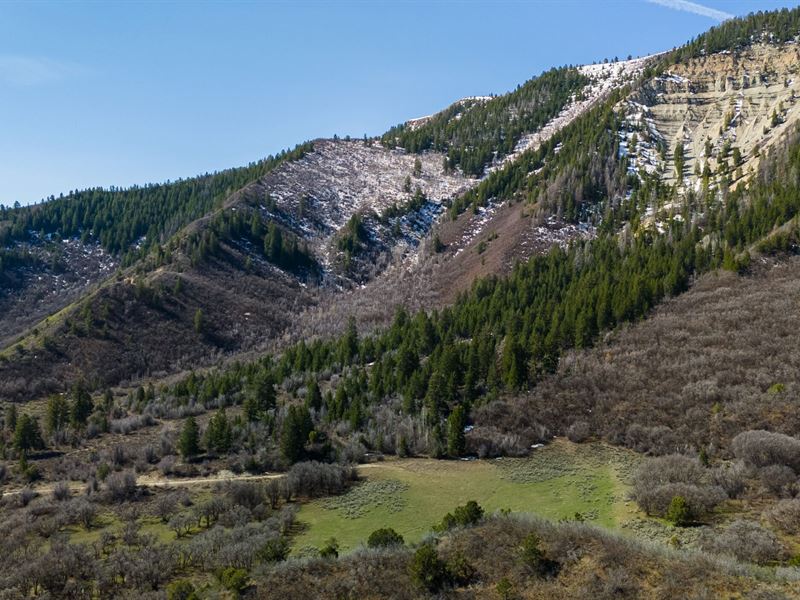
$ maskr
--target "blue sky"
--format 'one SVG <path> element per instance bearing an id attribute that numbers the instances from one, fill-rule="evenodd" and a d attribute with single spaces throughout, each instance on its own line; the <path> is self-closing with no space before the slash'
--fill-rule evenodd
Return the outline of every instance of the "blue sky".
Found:
<path id="1" fill-rule="evenodd" d="M 677 46 L 729 15 L 798 4 L 794 2 L 705 0 L 700 5 L 682 0 L 555 1 L 297 2 L 129 2 L 125 3 L 33 2 L 0 2 L 0 204 L 27 203 L 78 188 L 163 181 L 247 163 L 307 139 L 334 135 L 374 135 L 407 118 L 429 114 L 466 95 L 501 93 L 552 66 L 647 54 Z"/>

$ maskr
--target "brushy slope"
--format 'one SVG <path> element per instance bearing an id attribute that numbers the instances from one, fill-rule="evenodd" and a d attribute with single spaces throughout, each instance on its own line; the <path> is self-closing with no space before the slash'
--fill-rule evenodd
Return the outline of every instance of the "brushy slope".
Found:
<path id="1" fill-rule="evenodd" d="M 765 429 L 796 435 L 800 434 L 797 399 L 800 376 L 800 342 L 797 335 L 800 282 L 800 257 L 780 262 L 765 259 L 750 275 L 742 277 L 728 272 L 711 273 L 700 280 L 689 292 L 665 303 L 648 319 L 609 336 L 604 343 L 591 350 L 570 355 L 562 363 L 557 375 L 542 382 L 529 396 L 487 407 L 479 420 L 496 425 L 500 422 L 513 430 L 517 415 L 534 415 L 554 431 L 566 431 L 575 423 L 587 423 L 590 430 L 610 441 L 644 452 L 665 453 L 704 447 L 725 454 L 728 443 L 735 434 L 746 429 Z"/>
<path id="2" fill-rule="evenodd" d="M 527 599 L 622 598 L 639 599 L 748 597 L 753 598 L 797 598 L 798 593 L 791 570 L 781 575 L 753 570 L 736 563 L 694 553 L 679 553 L 643 544 L 581 524 L 553 524 L 538 520 L 499 516 L 490 518 L 478 526 L 459 530 L 443 538 L 436 549 L 439 560 L 449 564 L 466 577 L 451 587 L 445 585 L 441 591 L 432 592 L 418 585 L 412 576 L 413 551 L 406 548 L 360 551 L 335 560 L 315 559 L 288 562 L 254 575 L 256 586 L 249 597 L 290 599 L 321 598 L 523 598 Z M 521 547 L 529 534 L 537 535 L 550 571 L 546 576 L 524 563 Z M 499 593 L 504 587 L 508 595 Z"/>

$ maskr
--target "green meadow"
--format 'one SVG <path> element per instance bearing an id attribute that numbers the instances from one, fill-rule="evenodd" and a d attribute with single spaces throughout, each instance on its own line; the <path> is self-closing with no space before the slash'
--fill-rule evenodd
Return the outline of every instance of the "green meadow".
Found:
<path id="1" fill-rule="evenodd" d="M 365 542 L 371 532 L 382 527 L 393 527 L 409 542 L 420 541 L 453 507 L 474 499 L 488 512 L 501 510 L 538 515 L 553 520 L 578 518 L 614 529 L 637 515 L 634 503 L 627 501 L 627 480 L 635 458 L 632 453 L 598 444 L 575 444 L 559 439 L 545 447 L 534 450 L 530 457 L 463 461 L 420 459 L 392 460 L 368 465 L 359 470 L 364 480 L 343 495 L 302 504 L 298 516 L 301 530 L 295 538 L 293 553 L 300 554 L 311 547 L 319 548 L 330 538 L 335 538 L 344 552 Z"/>

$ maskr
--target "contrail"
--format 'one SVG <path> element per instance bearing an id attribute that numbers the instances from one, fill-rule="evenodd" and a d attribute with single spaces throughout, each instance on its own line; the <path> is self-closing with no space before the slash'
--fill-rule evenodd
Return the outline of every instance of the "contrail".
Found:
<path id="1" fill-rule="evenodd" d="M 719 10 L 686 0 L 645 0 L 648 2 L 666 7 L 672 9 L 691 13 L 707 17 L 715 20 L 721 22 L 735 17 L 735 15 Z"/>

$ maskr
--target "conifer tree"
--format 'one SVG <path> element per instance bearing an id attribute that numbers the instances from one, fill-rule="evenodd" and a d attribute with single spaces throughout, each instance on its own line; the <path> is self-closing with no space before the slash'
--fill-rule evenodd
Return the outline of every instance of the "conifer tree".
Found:
<path id="1" fill-rule="evenodd" d="M 198 308 L 195 313 L 193 321 L 194 329 L 196 333 L 200 334 L 204 332 L 205 328 L 205 321 L 204 314 L 202 309 Z"/>
<path id="2" fill-rule="evenodd" d="M 227 418 L 226 412 L 223 406 L 211 418 L 205 433 L 205 443 L 208 450 L 214 451 L 220 453 L 225 453 L 230 450 L 232 443 L 232 433 L 231 426 Z"/>
<path id="3" fill-rule="evenodd" d="M 44 444 L 43 443 L 38 422 L 36 418 L 24 412 L 17 420 L 13 440 L 13 444 L 16 449 L 24 458 L 30 450 L 42 448 Z"/>
<path id="4" fill-rule="evenodd" d="M 193 458 L 200 452 L 199 443 L 199 429 L 193 416 L 189 416 L 185 421 L 179 439 L 178 445 L 181 456 L 186 460 Z"/>
<path id="5" fill-rule="evenodd" d="M 66 400 L 62 395 L 57 394 L 50 397 L 47 404 L 45 415 L 45 431 L 48 435 L 52 435 L 63 429 L 70 420 L 70 407 Z"/>
<path id="6" fill-rule="evenodd" d="M 447 442 L 448 454 L 453 457 L 458 457 L 464 454 L 466 447 L 465 435 L 464 431 L 466 424 L 466 418 L 465 411 L 462 405 L 457 405 L 449 415 L 447 423 L 448 428 L 447 435 Z"/>
<path id="7" fill-rule="evenodd" d="M 70 408 L 70 420 L 73 426 L 77 428 L 82 427 L 86 424 L 88 418 L 94 409 L 93 401 L 83 382 L 79 382 L 73 387 L 72 394 L 72 404 Z"/>
<path id="8" fill-rule="evenodd" d="M 322 398 L 316 378 L 311 378 L 307 384 L 306 405 L 309 409 L 319 411 L 322 405 Z"/>
<path id="9" fill-rule="evenodd" d="M 291 405 L 288 409 L 283 425 L 281 437 L 281 451 L 284 457 L 291 463 L 296 462 L 302 458 L 305 452 L 305 445 L 313 428 L 313 424 L 308 409 L 303 406 Z"/>

